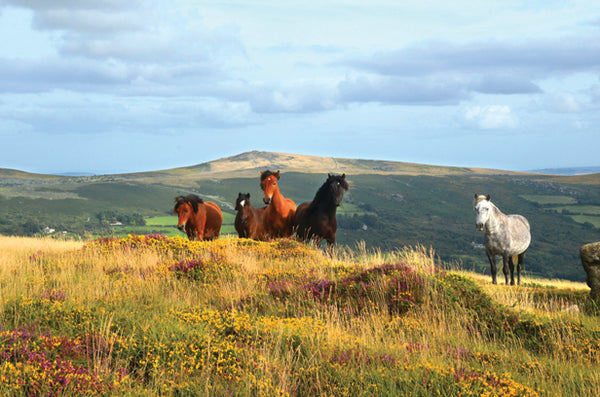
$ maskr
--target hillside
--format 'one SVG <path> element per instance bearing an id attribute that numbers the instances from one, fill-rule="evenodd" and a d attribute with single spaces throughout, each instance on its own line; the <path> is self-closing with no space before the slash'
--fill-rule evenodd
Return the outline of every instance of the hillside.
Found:
<path id="1" fill-rule="evenodd" d="M 445 167 L 386 161 L 332 158 L 261 152 L 250 152 L 193 166 L 152 172 L 84 177 L 63 177 L 22 173 L 10 170 L 0 170 L 0 233 L 25 235 L 38 232 L 45 227 L 82 236 L 136 233 L 164 233 L 172 235 L 180 233 L 171 227 L 175 221 L 169 217 L 175 196 L 192 192 L 219 203 L 226 216 L 224 231 L 232 232 L 233 204 L 238 192 L 250 192 L 252 204 L 260 205 L 262 197 L 258 182 L 259 172 L 266 169 L 281 169 L 280 187 L 283 194 L 298 203 L 310 200 L 329 173 L 346 173 L 350 188 L 338 213 L 339 226 L 337 244 L 353 247 L 364 241 L 366 247 L 390 251 L 407 246 L 431 246 L 442 259 L 467 269 L 489 274 L 489 266 L 481 247 L 483 235 L 475 231 L 472 198 L 475 193 L 488 193 L 504 213 L 520 213 L 528 218 L 532 226 L 533 241 L 525 261 L 525 274 L 582 281 L 585 277 L 578 255 L 578 249 L 582 244 L 600 239 L 600 175 L 563 176 L 469 168 Z M 128 219 L 128 227 L 110 227 L 110 219 Z M 140 218 L 148 219 L 148 225 L 140 226 Z"/>
<path id="2" fill-rule="evenodd" d="M 37 238 L 0 237 L 0 394 L 10 396 L 88 396 L 92 395 L 171 396 L 405 396 L 594 396 L 600 391 L 600 322 L 586 285 L 538 279 L 514 288 L 490 284 L 488 280 L 467 272 L 459 273 L 447 269 L 426 250 L 399 250 L 386 255 L 366 251 L 352 252 L 341 250 L 332 257 L 294 240 L 259 242 L 229 237 L 206 243 L 155 236 L 98 239 L 87 243 Z"/>

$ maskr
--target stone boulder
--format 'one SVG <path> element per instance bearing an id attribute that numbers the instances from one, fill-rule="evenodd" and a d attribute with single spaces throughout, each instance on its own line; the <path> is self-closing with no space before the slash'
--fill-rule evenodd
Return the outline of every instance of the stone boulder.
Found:
<path id="1" fill-rule="evenodd" d="M 591 289 L 590 296 L 593 299 L 600 299 L 600 242 L 596 242 L 581 246 L 580 253 L 581 259 L 584 269 L 588 275 L 586 280 L 588 285 Z"/>

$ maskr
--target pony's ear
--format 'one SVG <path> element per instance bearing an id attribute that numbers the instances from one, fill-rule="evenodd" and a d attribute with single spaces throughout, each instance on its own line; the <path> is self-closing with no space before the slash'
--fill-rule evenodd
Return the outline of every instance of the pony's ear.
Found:
<path id="1" fill-rule="evenodd" d="M 477 199 L 479 195 L 476 193 L 475 192 L 474 198 Z"/>
<path id="2" fill-rule="evenodd" d="M 280 170 L 279 170 L 274 174 L 276 177 L 278 181 L 280 178 Z"/>
<path id="3" fill-rule="evenodd" d="M 487 201 L 490 201 L 491 197 L 489 193 L 486 198 Z"/>
<path id="4" fill-rule="evenodd" d="M 346 176 L 344 172 L 341 177 L 343 179 L 345 179 Z"/>
<path id="5" fill-rule="evenodd" d="M 332 178 L 332 174 L 329 174 L 328 172 L 328 179 L 331 179 Z"/>

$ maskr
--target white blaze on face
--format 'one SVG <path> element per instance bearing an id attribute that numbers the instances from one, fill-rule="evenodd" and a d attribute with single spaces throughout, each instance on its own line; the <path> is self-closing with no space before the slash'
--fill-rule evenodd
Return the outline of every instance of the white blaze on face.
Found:
<path id="1" fill-rule="evenodd" d="M 245 200 L 243 200 L 239 203 L 241 207 L 244 207 L 245 205 Z"/>
<path id="2" fill-rule="evenodd" d="M 476 218 L 476 229 L 482 231 L 484 226 L 488 219 L 490 214 L 491 207 L 490 202 L 486 200 L 483 200 L 478 202 L 475 206 Z"/>

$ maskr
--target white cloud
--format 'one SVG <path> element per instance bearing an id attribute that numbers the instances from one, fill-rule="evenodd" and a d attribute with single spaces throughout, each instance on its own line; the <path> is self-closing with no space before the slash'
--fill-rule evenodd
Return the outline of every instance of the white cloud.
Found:
<path id="1" fill-rule="evenodd" d="M 440 136 L 460 136 L 465 127 L 488 130 L 511 130 L 522 140 L 550 127 L 559 135 L 572 130 L 576 118 L 584 135 L 596 131 L 600 121 L 595 110 L 600 102 L 597 76 L 600 69 L 600 7 L 593 0 L 537 2 L 523 6 L 522 1 L 507 0 L 499 4 L 466 2 L 443 3 L 426 1 L 413 4 L 391 0 L 333 0 L 325 3 L 314 0 L 283 2 L 272 0 L 243 1 L 173 0 L 0 0 L 0 36 L 10 37 L 11 42 L 0 42 L 0 125 L 64 139 L 66 132 L 91 136 L 107 132 L 150 137 L 183 131 L 221 130 L 244 137 L 284 130 L 288 133 L 287 147 L 298 147 L 292 136 L 319 134 L 319 139 L 331 131 L 365 131 L 382 139 L 344 140 L 339 147 L 355 153 L 381 153 L 403 145 L 398 136 L 408 133 L 415 137 L 415 154 L 426 135 L 432 143 Z M 489 133 L 487 139 L 503 139 L 499 134 Z"/>
<path id="2" fill-rule="evenodd" d="M 477 128 L 487 130 L 510 129 L 514 129 L 518 124 L 518 119 L 512 112 L 510 107 L 505 105 L 488 105 L 486 106 L 471 106 L 467 108 L 464 114 L 464 118 L 468 125 Z"/>
<path id="3" fill-rule="evenodd" d="M 576 113 L 581 111 L 584 106 L 577 100 L 572 93 L 556 93 L 550 97 L 550 106 L 551 110 L 561 113 Z"/>

